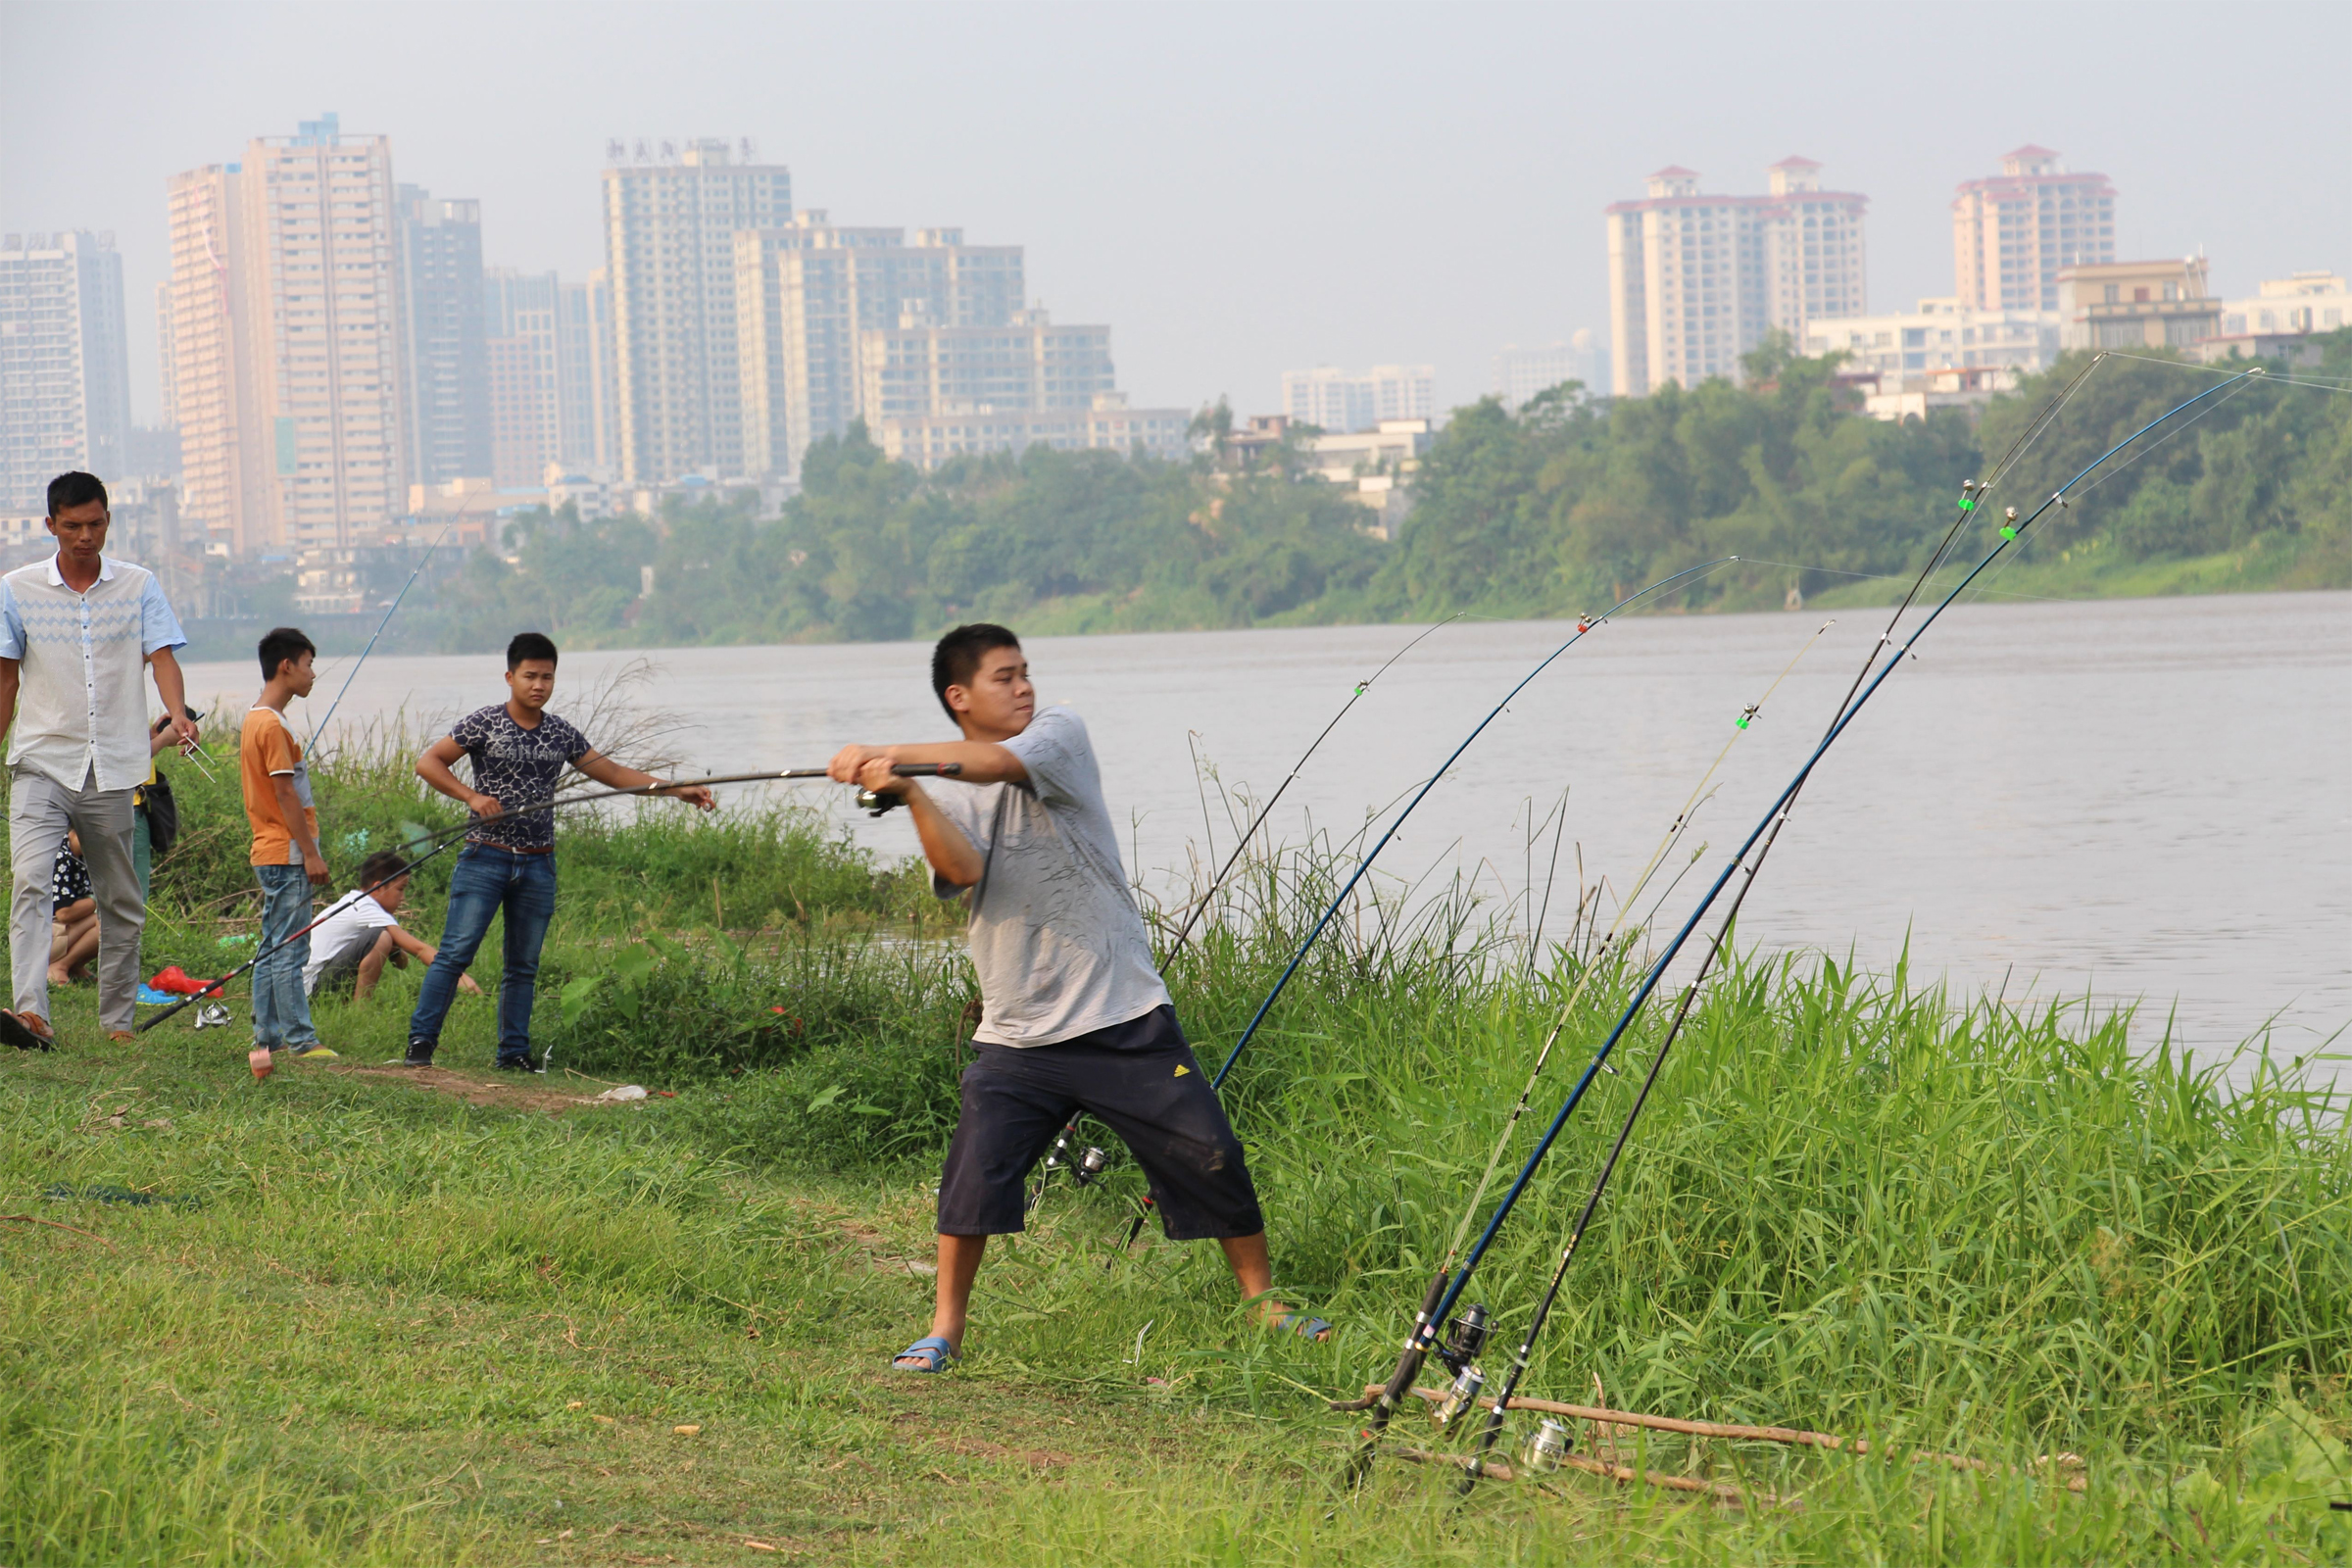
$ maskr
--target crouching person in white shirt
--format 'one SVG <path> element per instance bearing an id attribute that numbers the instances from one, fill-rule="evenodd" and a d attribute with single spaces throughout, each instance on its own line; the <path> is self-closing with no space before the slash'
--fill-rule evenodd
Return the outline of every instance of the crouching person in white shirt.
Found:
<path id="1" fill-rule="evenodd" d="M 303 976 L 306 995 L 351 993 L 357 1001 L 368 999 L 387 964 L 404 967 L 411 956 L 429 966 L 437 956 L 436 949 L 403 928 L 397 920 L 410 885 L 410 876 L 401 873 L 404 857 L 386 850 L 370 856 L 361 867 L 359 887 L 332 906 L 312 935 L 310 959 Z M 461 991 L 478 995 L 479 988 L 468 975 L 458 980 Z"/>

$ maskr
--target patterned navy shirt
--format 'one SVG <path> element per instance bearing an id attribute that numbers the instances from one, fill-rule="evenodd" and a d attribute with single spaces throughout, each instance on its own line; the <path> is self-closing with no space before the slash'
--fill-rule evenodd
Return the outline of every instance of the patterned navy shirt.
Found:
<path id="1" fill-rule="evenodd" d="M 553 810 L 515 810 L 547 800 L 554 794 L 565 767 L 593 749 L 587 739 L 564 719 L 543 710 L 538 726 L 526 730 L 515 722 L 503 703 L 470 713 L 454 724 L 451 735 L 470 757 L 474 787 L 514 812 L 474 828 L 466 835 L 467 841 L 525 853 L 553 849 Z"/>

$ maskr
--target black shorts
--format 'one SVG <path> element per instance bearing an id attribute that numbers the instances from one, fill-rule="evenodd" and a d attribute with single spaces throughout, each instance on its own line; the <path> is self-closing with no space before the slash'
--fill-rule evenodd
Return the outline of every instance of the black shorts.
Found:
<path id="1" fill-rule="evenodd" d="M 1265 1227 L 1239 1142 L 1169 1006 L 1164 1004 L 1142 1017 L 1053 1045 L 1019 1048 L 980 1043 L 979 1057 L 961 1075 L 961 1112 L 947 1156 L 938 1204 L 938 1233 L 945 1235 L 995 1235 L 1023 1231 L 1027 1176 L 1074 1112 L 1083 1110 L 1111 1127 L 1139 1161 L 1169 1240 L 1223 1239 L 1254 1235 Z"/>

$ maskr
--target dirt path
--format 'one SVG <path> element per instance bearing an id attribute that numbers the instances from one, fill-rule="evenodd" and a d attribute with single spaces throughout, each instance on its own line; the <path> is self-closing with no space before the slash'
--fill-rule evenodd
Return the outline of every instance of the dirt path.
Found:
<path id="1" fill-rule="evenodd" d="M 568 1073 L 560 1081 L 585 1092 L 566 1092 L 536 1076 L 468 1072 L 443 1067 L 411 1068 L 395 1065 L 337 1064 L 324 1067 L 327 1072 L 403 1084 L 416 1089 L 457 1097 L 473 1105 L 534 1111 L 554 1116 L 581 1107 L 612 1108 L 642 1102 L 606 1100 L 603 1082 Z"/>

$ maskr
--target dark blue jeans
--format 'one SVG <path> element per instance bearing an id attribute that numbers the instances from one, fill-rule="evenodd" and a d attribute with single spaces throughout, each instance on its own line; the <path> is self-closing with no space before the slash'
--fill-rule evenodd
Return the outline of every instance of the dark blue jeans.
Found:
<path id="1" fill-rule="evenodd" d="M 498 1000 L 499 1060 L 529 1060 L 529 1027 L 542 946 L 556 906 L 558 881 L 553 854 L 517 855 L 485 846 L 467 845 L 453 869 L 445 932 L 428 972 L 409 1031 L 410 1040 L 436 1044 L 459 981 L 477 953 L 494 915 L 504 911 L 504 968 Z"/>

